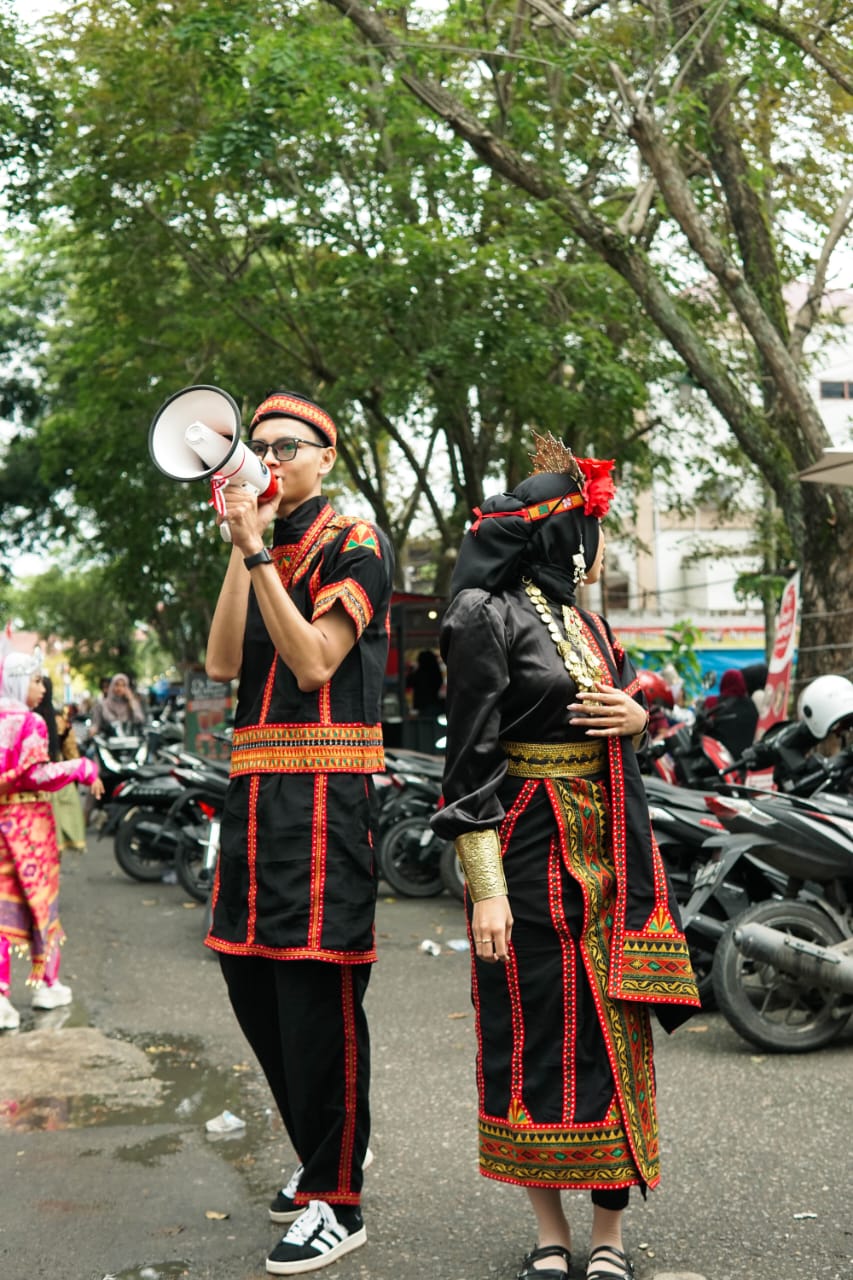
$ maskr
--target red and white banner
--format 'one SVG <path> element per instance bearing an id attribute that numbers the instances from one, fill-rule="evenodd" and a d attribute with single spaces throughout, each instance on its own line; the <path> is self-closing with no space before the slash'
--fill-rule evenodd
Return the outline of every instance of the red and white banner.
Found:
<path id="1" fill-rule="evenodd" d="M 772 725 L 788 718 L 787 712 L 795 649 L 798 641 L 800 605 L 800 573 L 796 572 L 785 586 L 777 615 L 773 649 L 768 666 L 768 674 L 763 697 L 763 707 L 756 729 L 756 739 L 761 738 Z"/>

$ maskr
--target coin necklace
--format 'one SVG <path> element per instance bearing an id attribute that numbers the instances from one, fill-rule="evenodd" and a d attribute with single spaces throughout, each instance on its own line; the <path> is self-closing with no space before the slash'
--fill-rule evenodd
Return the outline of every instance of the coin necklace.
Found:
<path id="1" fill-rule="evenodd" d="M 581 628 L 580 620 L 571 608 L 564 604 L 562 608 L 562 619 L 565 637 L 562 633 L 541 590 L 532 580 L 525 578 L 521 581 L 525 591 L 548 631 L 563 662 L 579 689 L 593 690 L 596 682 L 603 681 L 604 673 L 601 664 L 591 650 Z"/>

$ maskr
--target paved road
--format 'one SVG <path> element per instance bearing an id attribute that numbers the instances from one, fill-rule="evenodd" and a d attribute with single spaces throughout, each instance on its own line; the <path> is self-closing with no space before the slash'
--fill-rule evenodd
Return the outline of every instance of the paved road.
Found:
<path id="1" fill-rule="evenodd" d="M 266 1203 L 294 1163 L 259 1074 L 227 1008 L 217 964 L 201 945 L 202 910 L 190 904 L 178 885 L 131 883 L 115 865 L 108 842 L 96 842 L 63 873 L 62 912 L 68 936 L 62 976 L 75 988 L 72 1010 L 27 1016 L 21 1031 L 0 1036 L 0 1280 L 173 1280 L 259 1280 L 277 1229 L 266 1219 Z M 665 1180 L 645 1205 L 637 1196 L 629 1213 L 628 1242 L 640 1280 L 853 1280 L 853 1178 L 850 1161 L 852 1030 L 833 1048 L 801 1058 L 753 1055 L 717 1015 L 699 1017 L 671 1039 L 657 1037 Z M 466 957 L 447 945 L 464 935 L 461 906 L 446 897 L 424 901 L 382 898 L 378 915 L 381 954 L 368 995 L 374 1049 L 374 1164 L 367 1176 L 364 1206 L 369 1244 L 324 1273 L 341 1280 L 511 1280 L 534 1235 L 523 1192 L 482 1180 L 476 1172 L 473 1036 Z M 586 1196 L 574 1196 L 575 1278 L 583 1275 L 590 1214 Z M 246 1120 L 246 1131 L 214 1140 L 205 1133 L 204 1122 L 227 1107 Z M 24 965 L 17 962 L 13 997 L 25 1008 Z M 443 947 L 437 958 L 419 950 L 426 937 Z"/>

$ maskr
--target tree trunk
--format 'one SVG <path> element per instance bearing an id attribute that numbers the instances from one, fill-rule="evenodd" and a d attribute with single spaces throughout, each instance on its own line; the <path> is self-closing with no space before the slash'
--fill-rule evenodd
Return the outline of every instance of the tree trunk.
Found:
<path id="1" fill-rule="evenodd" d="M 821 674 L 841 674 L 853 679 L 853 508 L 853 489 L 843 490 L 807 483 L 803 485 L 807 532 L 802 545 L 802 610 L 797 672 L 798 687 Z"/>

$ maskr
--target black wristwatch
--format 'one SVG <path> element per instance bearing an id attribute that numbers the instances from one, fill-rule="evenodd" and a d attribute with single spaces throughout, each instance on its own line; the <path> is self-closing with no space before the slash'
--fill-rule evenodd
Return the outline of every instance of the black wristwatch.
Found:
<path id="1" fill-rule="evenodd" d="M 265 547 L 259 551 L 251 555 L 244 558 L 244 564 L 246 568 L 250 570 L 259 565 L 273 563 L 269 550 Z"/>

